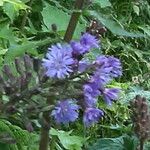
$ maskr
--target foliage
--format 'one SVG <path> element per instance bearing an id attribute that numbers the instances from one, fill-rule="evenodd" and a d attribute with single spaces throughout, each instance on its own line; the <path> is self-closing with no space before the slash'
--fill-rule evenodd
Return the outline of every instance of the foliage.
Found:
<path id="1" fill-rule="evenodd" d="M 84 138 L 83 138 L 79 136 L 74 136 L 74 135 L 72 136 L 70 135 L 72 131 L 66 132 L 62 131 L 58 131 L 53 128 L 50 130 L 50 134 L 53 138 L 53 136 L 57 136 L 59 140 L 61 145 L 67 150 L 81 150 L 84 142 Z"/>
<path id="2" fill-rule="evenodd" d="M 13 125 L 9 122 L 5 120 L 2 120 L 1 118 L 0 123 L 0 130 L 1 134 L 0 143 L 0 148 L 3 148 L 3 150 L 27 150 L 25 149 L 32 150 L 37 150 L 38 146 L 36 143 L 38 139 L 38 136 L 35 134 L 27 132 L 29 131 L 24 130 L 17 126 Z"/>
<path id="3" fill-rule="evenodd" d="M 71 124 L 68 126 L 61 126 L 59 131 L 53 128 L 49 133 L 55 144 L 51 146 L 59 150 L 64 149 L 81 149 L 89 145 L 93 145 L 88 149 L 93 149 L 102 148 L 106 150 L 111 148 L 126 149 L 135 149 L 136 139 L 134 136 L 123 135 L 126 133 L 132 135 L 132 123 L 130 117 L 131 113 L 129 107 L 129 101 L 133 99 L 137 94 L 144 96 L 150 102 L 150 86 L 149 75 L 150 37 L 150 4 L 149 0 L 92 0 L 86 1 L 82 10 L 74 10 L 74 0 L 0 0 L 0 68 L 8 64 L 17 78 L 22 77 L 16 71 L 14 61 L 16 57 L 21 57 L 27 54 L 33 58 L 40 59 L 44 57 L 47 49 L 51 44 L 60 43 L 64 42 L 63 38 L 65 34 L 72 12 L 81 13 L 73 38 L 74 39 L 78 39 L 83 31 L 84 33 L 92 20 L 97 19 L 101 29 L 105 27 L 108 31 L 101 34 L 101 50 L 96 48 L 87 55 L 87 59 L 94 60 L 98 54 L 112 55 L 120 59 L 123 65 L 123 76 L 115 81 L 111 82 L 107 87 L 112 88 L 121 88 L 122 92 L 118 101 L 114 103 L 111 107 L 107 107 L 103 102 L 101 97 L 99 97 L 99 103 L 96 105 L 104 110 L 105 116 L 98 124 L 87 129 L 84 128 L 80 117 L 76 124 Z M 47 111 L 51 110 L 51 107 L 47 106 L 45 96 L 48 92 L 48 89 L 44 87 L 42 91 L 42 95 L 35 95 L 30 99 L 30 105 L 21 102 L 15 106 L 19 112 L 15 115 L 6 115 L 6 120 L 0 120 L 0 130 L 3 132 L 0 135 L 0 148 L 8 150 L 37 150 L 37 138 L 39 138 L 39 128 L 41 128 L 43 122 L 41 115 Z M 33 77 L 28 85 L 29 89 L 38 83 L 38 74 L 33 68 L 30 70 Z M 25 119 L 32 124 L 35 130 L 36 134 L 32 134 L 20 129 L 26 126 L 24 121 Z M 73 89 L 74 83 L 68 84 L 69 90 L 62 94 L 60 98 L 64 98 L 66 93 L 71 94 L 76 93 Z M 4 104 L 8 102 L 10 97 L 4 92 L 3 94 L 0 90 L 0 99 Z M 30 114 L 27 118 L 23 117 L 26 113 L 26 109 L 32 104 L 32 107 L 39 106 L 32 110 Z M 60 83 L 60 86 L 56 88 L 56 91 L 52 90 L 51 94 L 63 88 L 62 84 L 66 85 L 68 83 Z M 138 77 L 138 82 L 133 83 L 133 77 Z M 150 149 L 149 144 L 145 145 L 145 150 Z M 24 72 L 23 61 L 20 62 Z M 50 82 L 43 86 L 47 86 L 51 84 Z M 0 74 L 4 74 L 3 68 Z M 131 145 L 127 148 L 123 145 Z M 66 132 L 73 129 L 75 129 L 71 132 Z M 84 79 L 89 77 L 84 75 Z M 42 103 L 43 108 L 39 107 Z M 15 80 L 17 84 L 19 82 Z M 39 114 L 39 120 L 37 118 Z M 32 141 L 28 139 L 33 139 Z"/>

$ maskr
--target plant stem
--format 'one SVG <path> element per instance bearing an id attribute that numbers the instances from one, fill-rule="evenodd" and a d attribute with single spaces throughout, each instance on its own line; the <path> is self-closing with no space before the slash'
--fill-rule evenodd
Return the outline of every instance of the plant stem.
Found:
<path id="1" fill-rule="evenodd" d="M 71 18 L 69 22 L 69 24 L 66 31 L 64 38 L 65 41 L 68 42 L 71 40 L 73 35 L 79 19 L 81 12 L 82 11 L 74 11 L 72 14 Z M 75 9 L 78 10 L 82 10 L 83 5 L 84 1 L 85 0 L 76 0 L 75 5 Z"/>
<path id="2" fill-rule="evenodd" d="M 48 150 L 49 144 L 49 135 L 50 125 L 50 121 L 49 112 L 44 112 L 43 114 L 43 118 L 45 121 L 46 122 L 46 126 L 44 125 L 42 126 L 41 131 L 41 137 L 40 141 L 39 150 Z"/>
<path id="3" fill-rule="evenodd" d="M 43 120 L 41 130 L 41 134 L 39 146 L 39 150 L 49 150 L 47 149 L 51 150 L 49 148 L 49 140 L 50 142 L 49 137 L 50 123 L 50 114 L 51 110 L 49 110 L 43 113 L 43 115 L 42 122 Z M 48 105 L 52 105 L 54 97 L 55 96 L 50 96 L 48 97 L 47 98 L 47 103 Z"/>
<path id="4" fill-rule="evenodd" d="M 143 146 L 144 144 L 143 140 L 140 140 L 140 150 L 143 150 Z"/>
<path id="5" fill-rule="evenodd" d="M 29 12 L 28 10 L 25 10 L 25 13 L 22 20 L 20 29 L 22 30 L 20 31 L 23 31 L 27 21 L 27 19 Z M 33 2 L 33 0 L 30 0 L 29 5 L 29 7 L 31 7 Z"/>

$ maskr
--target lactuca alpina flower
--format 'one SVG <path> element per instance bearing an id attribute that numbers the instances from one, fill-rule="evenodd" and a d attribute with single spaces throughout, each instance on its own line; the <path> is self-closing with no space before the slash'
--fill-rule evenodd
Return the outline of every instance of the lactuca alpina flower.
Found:
<path id="1" fill-rule="evenodd" d="M 94 107 L 96 105 L 97 99 L 97 98 L 100 94 L 100 93 L 99 89 L 98 84 L 93 82 L 94 83 L 89 83 L 84 85 L 83 88 L 84 94 L 85 106 L 88 107 Z"/>
<path id="2" fill-rule="evenodd" d="M 100 69 L 100 72 L 102 72 L 106 74 L 108 74 L 112 77 L 118 77 L 122 75 L 122 68 L 120 60 L 112 56 L 102 56 L 104 55 L 97 57 L 96 62 L 95 60 L 95 64 L 98 70 Z"/>
<path id="3" fill-rule="evenodd" d="M 43 67 L 44 67 L 46 71 L 46 75 L 49 77 L 62 79 L 69 75 L 69 73 L 73 72 L 72 67 L 72 66 L 74 63 L 74 59 L 72 57 L 72 51 L 71 47 L 67 46 L 69 45 L 64 45 L 62 46 L 61 44 L 57 44 L 57 45 L 52 46 L 49 50 L 47 54 L 45 59 L 43 59 Z"/>
<path id="4" fill-rule="evenodd" d="M 111 76 L 114 77 L 118 77 L 122 75 L 122 68 L 120 60 L 112 56 L 109 56 L 108 58 L 108 62 L 112 68 L 111 72 Z"/>
<path id="5" fill-rule="evenodd" d="M 104 115 L 104 112 L 102 110 L 95 108 L 86 108 L 85 113 L 84 111 L 83 122 L 86 127 L 88 127 L 98 122 L 100 118 Z"/>
<path id="6" fill-rule="evenodd" d="M 71 42 L 71 46 L 73 49 L 73 53 L 75 56 L 80 55 L 82 55 L 89 52 L 90 50 L 90 49 L 94 48 L 98 48 L 99 46 L 99 41 L 95 38 L 96 37 L 88 33 L 84 33 L 81 37 L 79 42 L 73 41 Z"/>
<path id="7" fill-rule="evenodd" d="M 75 101 L 68 99 L 70 100 L 59 101 L 55 108 L 52 112 L 52 115 L 58 124 L 59 123 L 68 124 L 70 122 L 74 122 L 78 117 L 78 113 L 79 107 L 75 102 Z"/>
<path id="8" fill-rule="evenodd" d="M 116 100 L 118 98 L 120 91 L 119 89 L 115 88 L 105 88 L 102 92 L 102 94 L 106 103 L 109 105 L 111 105 L 113 100 Z"/>

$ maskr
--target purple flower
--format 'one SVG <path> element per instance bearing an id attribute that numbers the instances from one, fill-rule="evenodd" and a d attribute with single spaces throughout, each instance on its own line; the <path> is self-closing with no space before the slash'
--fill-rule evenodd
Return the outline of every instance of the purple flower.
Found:
<path id="1" fill-rule="evenodd" d="M 78 55 L 82 55 L 89 52 L 91 48 L 98 48 L 99 46 L 99 42 L 96 38 L 96 37 L 88 33 L 85 33 L 81 36 L 80 41 L 81 42 L 71 41 L 71 43 L 70 43 L 73 50 L 73 55 L 78 56 Z"/>
<path id="2" fill-rule="evenodd" d="M 99 120 L 104 114 L 105 113 L 101 110 L 96 108 L 86 108 L 85 113 L 84 111 L 83 121 L 85 126 L 88 127 L 94 124 L 95 122 L 96 124 Z"/>
<path id="3" fill-rule="evenodd" d="M 122 75 L 122 68 L 120 60 L 112 56 L 107 57 L 105 56 L 100 56 L 96 59 L 95 63 L 98 70 L 100 69 L 100 71 L 104 72 L 102 73 L 106 73 L 110 74 L 111 77 L 117 77 Z"/>
<path id="4" fill-rule="evenodd" d="M 120 60 L 112 56 L 109 56 L 108 58 L 108 62 L 111 66 L 112 67 L 111 74 L 112 77 L 118 77 L 122 75 L 122 68 Z"/>
<path id="5" fill-rule="evenodd" d="M 91 65 L 90 64 L 89 62 L 85 60 L 81 60 L 80 62 L 79 60 L 78 67 L 78 71 L 81 73 L 85 71 L 87 69 L 89 69 L 87 68 Z"/>
<path id="6" fill-rule="evenodd" d="M 96 38 L 96 37 L 88 33 L 84 33 L 81 37 L 80 39 L 80 43 L 85 47 L 87 47 L 87 49 L 96 48 L 100 47 L 99 46 L 99 42 Z"/>
<path id="7" fill-rule="evenodd" d="M 46 57 L 48 58 L 44 59 L 43 60 L 43 66 L 46 70 L 46 74 L 48 77 L 52 77 L 61 79 L 64 78 L 69 75 L 69 73 L 73 72 L 72 67 L 72 66 L 74 63 L 74 61 L 72 57 L 72 50 L 69 46 L 65 45 L 63 46 L 59 44 L 55 45 L 48 49 L 51 50 L 47 53 Z"/>
<path id="8" fill-rule="evenodd" d="M 105 70 L 101 69 L 97 70 L 96 72 L 94 72 L 93 76 L 91 76 L 90 82 L 94 82 L 98 84 L 99 86 L 100 87 L 104 85 L 110 81 L 111 79 L 110 74 L 109 73 L 105 73 Z"/>
<path id="9" fill-rule="evenodd" d="M 101 94 L 99 90 L 98 84 L 96 83 L 90 83 L 86 84 L 83 86 L 84 96 L 85 103 L 86 107 L 91 107 L 95 106 L 97 101 L 97 97 Z"/>
<path id="10" fill-rule="evenodd" d="M 69 124 L 67 123 L 72 122 L 74 122 L 78 117 L 78 113 L 79 107 L 74 101 L 69 99 L 70 100 L 60 101 L 59 101 L 54 110 L 53 110 L 51 115 L 54 116 L 55 119 L 57 123 Z"/>
<path id="11" fill-rule="evenodd" d="M 104 95 L 104 99 L 108 105 L 111 105 L 113 100 L 116 100 L 118 98 L 120 91 L 120 89 L 114 88 L 105 88 L 102 92 L 103 97 Z"/>

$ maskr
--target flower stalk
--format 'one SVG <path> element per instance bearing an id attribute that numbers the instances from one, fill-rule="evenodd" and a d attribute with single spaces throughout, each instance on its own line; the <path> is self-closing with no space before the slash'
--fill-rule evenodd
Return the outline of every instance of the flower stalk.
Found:
<path id="1" fill-rule="evenodd" d="M 64 37 L 64 41 L 69 42 L 72 38 L 73 35 L 78 22 L 79 18 L 81 14 L 81 11 L 83 7 L 84 0 L 76 0 L 75 5 L 75 11 L 73 11 L 71 18 L 69 23 Z"/>

